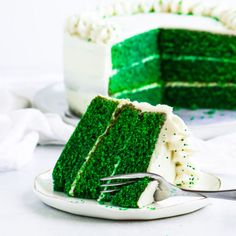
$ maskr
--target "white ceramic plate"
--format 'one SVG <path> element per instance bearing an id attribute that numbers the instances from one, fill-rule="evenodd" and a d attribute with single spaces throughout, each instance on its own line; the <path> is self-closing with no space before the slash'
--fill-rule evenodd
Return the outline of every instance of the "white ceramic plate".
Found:
<path id="1" fill-rule="evenodd" d="M 53 191 L 52 174 L 50 170 L 39 175 L 35 178 L 34 191 L 39 198 L 46 204 L 57 209 L 74 214 L 92 217 L 116 220 L 144 220 L 159 219 L 168 217 L 177 216 L 193 212 L 198 210 L 208 205 L 210 201 L 206 198 L 202 197 L 173 197 L 148 206 L 141 209 L 128 209 L 98 204 L 95 200 L 87 200 L 69 197 L 62 193 Z M 214 190 L 218 190 L 220 187 L 220 181 L 217 177 L 205 173 L 201 173 L 202 182 L 195 186 L 195 189 Z"/>
<path id="2" fill-rule="evenodd" d="M 196 137 L 204 139 L 208 139 L 220 135 L 236 132 L 236 111 L 221 110 L 203 109 L 191 110 L 183 109 L 175 111 L 185 122 Z M 34 106 L 45 112 L 51 112 L 59 114 L 65 122 L 75 126 L 78 122 L 79 118 L 70 113 L 68 107 L 65 97 L 64 92 L 64 86 L 62 82 L 60 83 L 55 83 L 43 89 L 37 93 L 35 97 L 33 102 Z"/>

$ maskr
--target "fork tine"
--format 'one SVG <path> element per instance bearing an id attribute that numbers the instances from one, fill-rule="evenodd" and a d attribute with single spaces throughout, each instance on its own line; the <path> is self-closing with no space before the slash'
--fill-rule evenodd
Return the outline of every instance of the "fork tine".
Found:
<path id="1" fill-rule="evenodd" d="M 99 179 L 102 181 L 112 180 L 121 179 L 137 179 L 147 177 L 151 177 L 153 176 L 149 173 L 131 173 L 129 174 L 123 174 L 117 175 L 106 177 Z"/>
<path id="2" fill-rule="evenodd" d="M 100 192 L 101 194 L 106 193 L 111 193 L 119 191 L 119 189 L 113 189 L 109 190 L 104 190 Z"/>
<path id="3" fill-rule="evenodd" d="M 136 180 L 129 180 L 131 181 L 122 182 L 108 183 L 100 185 L 102 187 L 110 187 L 121 186 L 126 185 L 132 183 L 136 182 L 134 181 Z"/>

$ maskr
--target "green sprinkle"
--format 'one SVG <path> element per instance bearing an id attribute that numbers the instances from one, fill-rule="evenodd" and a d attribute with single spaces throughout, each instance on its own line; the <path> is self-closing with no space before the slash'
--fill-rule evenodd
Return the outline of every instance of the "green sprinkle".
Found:
<path id="1" fill-rule="evenodd" d="M 156 210 L 156 208 L 154 207 L 148 207 L 149 210 Z"/>
<path id="2" fill-rule="evenodd" d="M 127 208 L 119 207 L 119 210 L 125 211 L 129 209 Z"/>
<path id="3" fill-rule="evenodd" d="M 212 109 L 206 112 L 204 112 L 204 114 L 211 115 L 215 114 L 216 112 L 216 110 Z"/>

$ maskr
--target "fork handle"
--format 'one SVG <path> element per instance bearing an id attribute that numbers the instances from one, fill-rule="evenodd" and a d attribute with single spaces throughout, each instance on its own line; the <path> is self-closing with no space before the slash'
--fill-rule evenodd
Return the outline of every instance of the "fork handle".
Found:
<path id="1" fill-rule="evenodd" d="M 236 200 L 236 189 L 225 190 L 213 191 L 206 191 L 190 190 L 183 189 L 181 190 L 185 192 L 199 194 L 209 198 L 214 198 L 230 200 Z"/>

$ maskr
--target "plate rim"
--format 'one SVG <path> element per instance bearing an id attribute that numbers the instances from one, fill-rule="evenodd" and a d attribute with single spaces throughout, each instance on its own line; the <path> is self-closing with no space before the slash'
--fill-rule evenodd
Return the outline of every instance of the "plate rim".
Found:
<path id="1" fill-rule="evenodd" d="M 51 207 L 67 213 L 83 216 L 108 220 L 125 221 L 129 220 L 136 221 L 156 220 L 166 218 L 174 217 L 192 213 L 201 209 L 209 205 L 210 203 L 209 199 L 203 196 L 193 197 L 191 200 L 189 199 L 182 203 L 176 203 L 172 205 L 166 206 L 155 207 L 155 210 L 151 210 L 147 207 L 153 207 L 152 204 L 141 209 L 125 208 L 100 204 L 94 200 L 88 199 L 84 199 L 76 198 L 76 201 L 69 201 L 70 197 L 60 192 L 61 196 L 53 195 L 52 197 L 53 190 L 47 193 L 42 192 L 37 186 L 39 184 L 38 181 L 39 178 L 45 175 L 49 175 L 52 171 L 51 169 L 41 173 L 36 176 L 34 180 L 33 191 L 42 202 L 47 205 Z M 124 218 L 114 217 L 114 218 L 98 216 L 89 214 L 82 214 L 71 212 L 69 211 L 48 203 L 45 199 L 49 199 L 53 201 L 54 200 L 60 202 L 65 202 L 65 204 L 72 204 L 75 206 L 82 203 L 91 204 L 97 204 L 97 206 L 102 207 L 107 210 L 108 209 L 112 209 L 112 211 L 117 213 L 124 212 Z M 183 209 L 183 212 L 176 213 L 170 214 L 167 216 L 145 218 L 139 217 L 137 218 L 127 217 L 128 213 L 146 212 L 148 210 L 151 212 L 163 210 L 167 209 L 168 210 L 171 208 L 175 208 L 183 204 L 185 208 L 189 205 L 200 203 L 198 202 L 202 202 L 201 206 L 198 206 L 193 209 L 189 210 Z M 71 199 L 75 199 L 72 196 Z"/>

